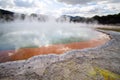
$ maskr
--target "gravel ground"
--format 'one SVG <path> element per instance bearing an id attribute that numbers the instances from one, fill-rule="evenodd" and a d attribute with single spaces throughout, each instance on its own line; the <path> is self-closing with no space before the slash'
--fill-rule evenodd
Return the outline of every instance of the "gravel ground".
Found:
<path id="1" fill-rule="evenodd" d="M 78 50 L 70 51 L 64 54 L 60 55 L 50 54 L 52 55 L 36 56 L 31 58 L 27 60 L 18 61 L 2 63 L 0 65 L 0 80 L 120 80 L 120 34 L 119 32 L 109 31 L 104 31 L 102 30 L 100 31 L 109 35 L 111 39 L 106 43 L 103 45 L 93 48 Z"/>

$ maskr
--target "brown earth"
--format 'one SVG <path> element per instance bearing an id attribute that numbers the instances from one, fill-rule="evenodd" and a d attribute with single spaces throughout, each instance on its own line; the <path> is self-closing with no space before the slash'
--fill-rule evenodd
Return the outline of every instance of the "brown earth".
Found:
<path id="1" fill-rule="evenodd" d="M 33 56 L 38 55 L 42 55 L 54 53 L 55 54 L 61 54 L 67 51 L 74 50 L 72 49 L 77 49 L 92 48 L 103 44 L 107 41 L 109 40 L 104 38 L 102 39 L 94 39 L 89 41 L 79 42 L 75 42 L 67 44 L 59 44 L 47 46 L 42 47 L 38 48 L 23 48 L 16 50 L 12 50 L 0 51 L 0 62 L 5 62 L 9 61 L 22 60 L 27 59 Z"/>

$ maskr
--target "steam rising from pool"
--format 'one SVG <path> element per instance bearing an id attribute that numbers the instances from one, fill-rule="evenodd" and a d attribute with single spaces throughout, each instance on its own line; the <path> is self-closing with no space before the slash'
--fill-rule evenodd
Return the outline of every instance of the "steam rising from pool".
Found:
<path id="1" fill-rule="evenodd" d="M 76 42 L 90 40 L 90 39 L 98 37 L 98 36 L 100 33 L 91 29 L 90 27 L 94 25 L 90 25 L 81 23 L 71 23 L 67 22 L 63 23 L 58 23 L 54 21 L 45 22 L 41 22 L 33 21 L 32 22 L 28 21 L 12 21 L 14 22 L 4 23 L 0 23 L 0 50 L 6 50 L 17 49 L 27 47 L 35 47 L 48 46 L 54 44 L 58 44 L 65 43 L 63 44 L 74 42 Z"/>

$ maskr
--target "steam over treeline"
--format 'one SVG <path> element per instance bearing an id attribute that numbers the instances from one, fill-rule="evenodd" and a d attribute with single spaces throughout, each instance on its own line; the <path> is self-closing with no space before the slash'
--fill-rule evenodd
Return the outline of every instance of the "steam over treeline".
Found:
<path id="1" fill-rule="evenodd" d="M 32 21 L 33 20 L 44 21 L 44 22 L 48 20 L 48 16 L 44 15 L 39 15 L 41 14 L 37 15 L 39 14 L 31 14 L 29 15 L 25 14 L 15 13 L 13 12 L 0 9 L 0 19 L 2 22 L 9 21 L 7 22 L 12 21 L 19 19 L 17 20 L 27 20 L 25 19 Z"/>
<path id="2" fill-rule="evenodd" d="M 120 13 L 111 15 L 103 16 L 99 16 L 97 15 L 90 18 L 83 17 L 77 16 L 75 16 L 63 15 L 58 18 L 55 19 L 56 22 L 64 22 L 65 21 L 77 23 L 82 23 L 80 22 L 85 23 L 92 23 L 96 22 L 100 24 L 120 24 Z M 35 21 L 36 20 L 41 22 L 45 22 L 49 20 L 49 17 L 47 15 L 35 14 L 34 13 L 29 15 L 25 14 L 14 13 L 14 12 L 4 10 L 0 9 L 0 21 L 4 22 L 9 21 L 7 22 L 12 21 L 13 21 L 17 19 L 22 20 L 26 20 Z"/>

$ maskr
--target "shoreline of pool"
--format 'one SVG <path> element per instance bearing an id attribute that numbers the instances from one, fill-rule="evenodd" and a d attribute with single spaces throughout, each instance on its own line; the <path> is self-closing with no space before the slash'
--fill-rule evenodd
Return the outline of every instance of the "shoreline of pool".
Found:
<path id="1" fill-rule="evenodd" d="M 103 35 L 104 35 L 104 37 L 102 36 L 103 37 L 98 37 L 98 38 L 86 41 L 78 42 L 74 42 L 66 44 L 59 44 L 47 46 L 43 47 L 45 46 L 38 48 L 23 48 L 16 50 L 12 50 L 0 51 L 0 62 L 6 62 L 10 61 L 23 60 L 30 58 L 34 56 L 41 55 L 56 54 L 64 54 L 66 52 L 77 49 L 82 49 L 93 48 L 104 44 L 108 41 L 110 40 L 109 36 L 105 34 L 100 34 Z"/>

